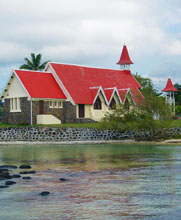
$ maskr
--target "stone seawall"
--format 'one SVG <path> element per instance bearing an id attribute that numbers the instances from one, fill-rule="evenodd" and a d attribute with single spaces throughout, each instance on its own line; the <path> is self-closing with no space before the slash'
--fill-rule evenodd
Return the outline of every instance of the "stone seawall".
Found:
<path id="1" fill-rule="evenodd" d="M 107 130 L 102 131 L 89 128 L 61 128 L 39 127 L 11 127 L 9 128 L 0 128 L 0 142 L 22 141 L 37 142 L 52 142 L 75 141 L 88 141 L 95 140 L 93 141 L 106 140 L 142 140 L 146 141 L 155 140 L 160 140 L 172 138 L 177 135 L 181 135 L 181 128 L 172 128 L 161 130 L 157 130 L 152 133 L 148 131 L 124 131 L 122 132 Z"/>

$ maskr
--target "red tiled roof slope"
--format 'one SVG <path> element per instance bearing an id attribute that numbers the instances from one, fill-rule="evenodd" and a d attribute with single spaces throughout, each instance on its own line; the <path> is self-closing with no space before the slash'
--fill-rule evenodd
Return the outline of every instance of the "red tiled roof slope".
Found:
<path id="1" fill-rule="evenodd" d="M 28 92 L 31 98 L 39 98 L 62 99 L 66 99 L 66 97 L 58 85 L 51 73 L 42 72 L 34 71 L 18 70 L 13 71 L 16 73 L 24 86 Z"/>
<path id="2" fill-rule="evenodd" d="M 129 88 L 133 89 L 142 88 L 132 75 L 130 71 L 128 70 L 120 71 L 122 70 L 117 70 L 97 68 L 79 66 L 66 64 L 50 63 L 50 64 L 61 81 L 76 104 L 93 104 L 92 99 L 92 92 L 90 88 L 91 87 L 96 87 L 102 86 L 103 90 L 106 88 L 110 88 L 117 87 L 117 89 Z"/>

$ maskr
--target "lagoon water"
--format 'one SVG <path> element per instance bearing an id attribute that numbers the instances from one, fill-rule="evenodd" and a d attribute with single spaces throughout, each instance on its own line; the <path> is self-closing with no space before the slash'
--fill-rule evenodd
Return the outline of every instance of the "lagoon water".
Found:
<path id="1" fill-rule="evenodd" d="M 15 165 L 28 164 L 32 165 L 32 169 L 37 171 L 35 174 L 29 174 L 23 176 L 31 176 L 31 180 L 13 179 L 18 183 L 7 188 L 0 189 L 0 220 L 75 220 L 79 219 L 94 220 L 128 220 L 143 219 L 152 220 L 181 219 L 181 146 L 157 146 L 106 144 L 108 145 L 76 145 L 72 146 L 50 145 L 28 145 L 0 146 L 0 165 Z M 48 191 L 51 193 L 45 197 L 38 194 L 43 191 Z M 21 172 L 19 169 L 13 169 L 10 174 Z M 64 178 L 69 181 L 60 181 L 59 178 Z M 5 181 L 0 180 L 0 185 L 3 185 Z"/>

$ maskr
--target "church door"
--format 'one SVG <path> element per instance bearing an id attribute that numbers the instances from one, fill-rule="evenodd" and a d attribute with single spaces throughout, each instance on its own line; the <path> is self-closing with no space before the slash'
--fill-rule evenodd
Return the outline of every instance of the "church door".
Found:
<path id="1" fill-rule="evenodd" d="M 85 108 L 84 104 L 79 104 L 79 118 L 84 118 L 85 116 Z"/>

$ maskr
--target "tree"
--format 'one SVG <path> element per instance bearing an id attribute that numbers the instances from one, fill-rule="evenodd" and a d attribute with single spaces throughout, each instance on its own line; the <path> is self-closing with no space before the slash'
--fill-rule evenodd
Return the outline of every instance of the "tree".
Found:
<path id="1" fill-rule="evenodd" d="M 162 94 L 160 93 L 155 89 L 154 90 L 154 86 L 152 80 L 149 78 L 141 77 L 143 76 L 139 75 L 136 73 L 137 74 L 133 74 L 133 75 L 139 83 L 140 84 L 142 88 L 140 89 L 144 97 L 147 94 L 154 94 L 155 96 L 159 96 Z"/>
<path id="2" fill-rule="evenodd" d="M 174 86 L 178 91 L 179 92 L 175 92 L 175 102 L 176 106 L 175 107 L 176 113 L 177 115 L 181 115 L 181 84 L 176 83 L 175 85 L 174 83 Z"/>
<path id="3" fill-rule="evenodd" d="M 43 62 L 45 63 L 40 64 L 41 60 L 41 56 L 42 58 L 41 54 L 36 55 L 33 53 L 31 53 L 31 62 L 26 56 L 24 59 L 26 62 L 27 63 L 22 65 L 21 64 L 20 69 L 37 70 L 41 70 L 44 69 L 46 65 L 49 61 Z"/>
<path id="4" fill-rule="evenodd" d="M 175 85 L 174 83 L 174 87 L 179 91 L 177 92 L 175 92 L 175 97 L 176 105 L 181 105 L 181 84 L 176 83 Z"/>
<path id="5" fill-rule="evenodd" d="M 107 114 L 105 118 L 103 120 L 104 124 L 103 122 L 104 127 L 121 130 L 140 129 L 147 129 L 152 133 L 155 128 L 162 128 L 168 126 L 168 120 L 172 119 L 171 118 L 171 111 L 170 107 L 165 101 L 164 97 L 160 96 L 160 95 L 157 90 L 154 89 L 153 86 L 151 79 L 142 77 L 140 75 L 136 75 L 136 78 L 142 87 L 141 91 L 144 96 L 144 101 L 141 97 L 140 100 L 139 105 L 135 107 L 135 109 L 130 111 L 126 111 L 122 105 L 121 107 L 117 109 L 112 112 Z M 161 120 L 154 120 L 155 118 L 159 119 Z"/>

